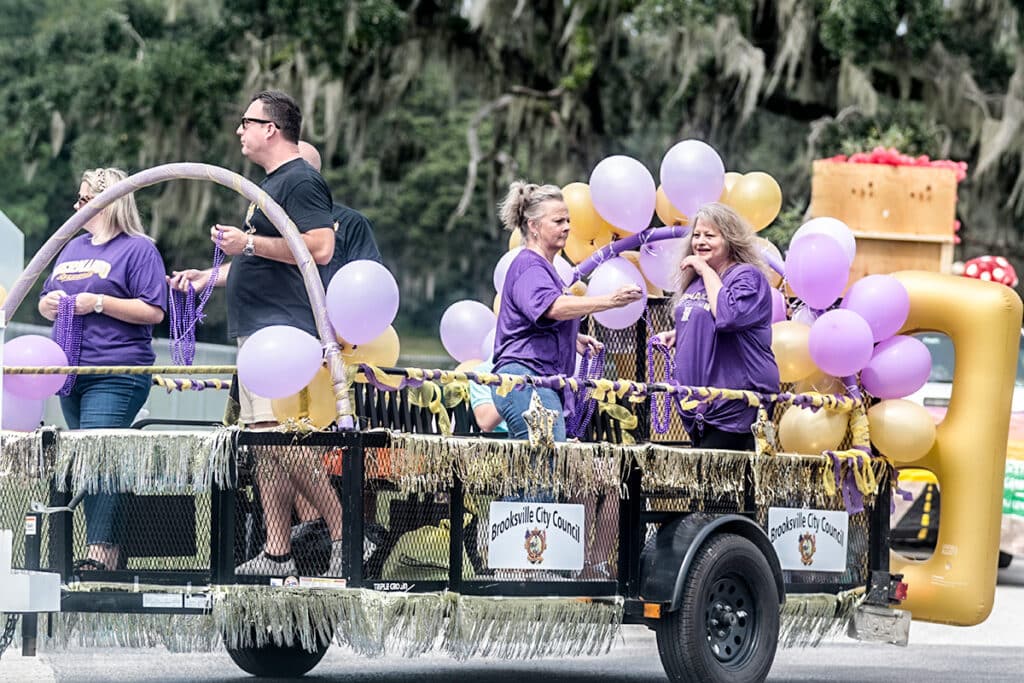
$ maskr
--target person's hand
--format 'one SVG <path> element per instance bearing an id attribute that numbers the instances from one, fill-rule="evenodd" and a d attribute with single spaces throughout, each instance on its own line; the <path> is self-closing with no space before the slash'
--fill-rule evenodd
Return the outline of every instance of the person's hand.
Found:
<path id="1" fill-rule="evenodd" d="M 588 350 L 595 354 L 604 348 L 604 344 L 591 336 L 583 334 L 578 334 L 576 343 L 577 351 L 581 355 L 585 354 Z"/>
<path id="2" fill-rule="evenodd" d="M 610 295 L 613 307 L 618 308 L 629 304 L 642 298 L 643 293 L 640 287 L 635 284 L 623 285 Z"/>
<path id="3" fill-rule="evenodd" d="M 55 290 L 46 294 L 40 301 L 40 311 L 43 316 L 51 321 L 55 320 L 58 314 L 60 300 L 68 295 L 62 290 Z"/>
<path id="4" fill-rule="evenodd" d="M 663 332 L 655 335 L 655 343 L 666 347 L 670 349 L 674 348 L 676 337 L 676 333 L 673 329 L 669 331 Z"/>
<path id="5" fill-rule="evenodd" d="M 695 272 L 697 276 L 702 276 L 707 268 L 707 262 L 700 257 L 694 254 L 690 254 L 684 258 L 680 265 L 680 269 L 684 271 L 688 268 L 692 268 Z"/>
<path id="6" fill-rule="evenodd" d="M 216 224 L 210 228 L 211 241 L 216 244 L 218 240 L 218 233 L 220 233 L 220 248 L 226 255 L 235 256 L 241 254 L 249 238 L 250 234 L 234 226 Z"/>
<path id="7" fill-rule="evenodd" d="M 209 271 L 193 269 L 189 269 L 181 271 L 172 271 L 171 275 L 165 278 L 172 289 L 184 292 L 187 291 L 189 282 L 197 292 L 205 287 L 211 275 Z"/>
<path id="8" fill-rule="evenodd" d="M 75 299 L 75 315 L 85 315 L 91 313 L 93 313 L 98 299 L 98 295 L 90 292 L 84 292 L 77 295 Z"/>

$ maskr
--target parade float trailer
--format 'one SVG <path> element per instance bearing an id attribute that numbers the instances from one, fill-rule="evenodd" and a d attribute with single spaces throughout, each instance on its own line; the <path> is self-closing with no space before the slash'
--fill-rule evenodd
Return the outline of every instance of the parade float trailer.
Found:
<path id="1" fill-rule="evenodd" d="M 174 652 L 222 647 L 242 669 L 259 676 L 297 676 L 313 668 L 333 642 L 365 655 L 416 656 L 436 649 L 457 657 L 558 657 L 607 653 L 622 624 L 643 624 L 656 631 L 659 652 L 669 679 L 683 681 L 764 681 L 778 645 L 812 645 L 842 630 L 864 640 L 906 644 L 911 619 L 971 625 L 987 618 L 994 598 L 999 506 L 1021 303 L 1009 288 L 930 273 L 900 273 L 912 304 L 904 330 L 940 329 L 956 340 L 959 356 L 950 411 L 930 449 L 912 457 L 946 482 L 940 552 L 920 563 L 890 553 L 888 531 L 895 469 L 910 464 L 893 452 L 882 455 L 872 448 L 866 400 L 858 395 L 770 394 L 679 386 L 648 377 L 644 343 L 637 344 L 633 368 L 626 353 L 595 379 L 529 378 L 437 370 L 358 368 L 364 382 L 346 372 L 322 313 L 324 294 L 304 245 L 280 208 L 248 182 L 219 168 L 177 163 L 144 172 L 102 193 L 54 235 L 65 242 L 99 208 L 123 193 L 171 178 L 206 178 L 235 189 L 264 209 L 289 243 L 305 276 L 326 352 L 340 429 L 317 430 L 299 418 L 275 433 L 202 425 L 184 431 L 156 429 L 4 432 L 0 468 L 0 527 L 12 528 L 10 575 L 0 579 L 0 610 L 7 614 L 0 651 L 17 637 L 26 656 L 43 647 L 162 644 Z M 259 551 L 263 531 L 260 487 L 271 467 L 290 475 L 305 469 L 327 474 L 343 506 L 345 561 L 341 575 L 323 576 L 328 558 L 321 542 L 297 554 L 296 577 L 238 576 L 234 568 Z M 461 395 L 470 380 L 506 391 L 568 383 L 598 408 L 582 442 L 551 444 L 539 410 L 528 442 L 477 434 Z M 669 398 L 688 405 L 724 398 L 761 406 L 755 452 L 702 450 L 651 437 L 651 419 Z M 126 534 L 132 560 L 108 571 L 76 571 L 73 559 L 84 555 L 84 515 L 78 503 L 83 492 L 132 493 Z M 847 414 L 849 427 L 839 447 L 825 452 L 782 453 L 769 408 L 788 405 Z M 14 288 L 2 312 L 11 314 L 48 260 L 40 253 Z M 644 329 L 596 330 L 606 341 L 643 341 Z M 66 368 L 6 367 L 7 374 L 68 373 Z M 610 570 L 598 572 L 584 561 L 596 547 Z M 668 307 L 652 305 L 652 316 L 667 327 Z M 225 368 L 174 368 L 184 374 Z"/>

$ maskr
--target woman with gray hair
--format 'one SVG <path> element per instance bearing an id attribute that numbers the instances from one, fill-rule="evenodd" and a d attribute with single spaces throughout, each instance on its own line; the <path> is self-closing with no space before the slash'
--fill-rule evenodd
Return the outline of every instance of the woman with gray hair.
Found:
<path id="1" fill-rule="evenodd" d="M 53 336 L 64 349 L 72 366 L 149 366 L 156 360 L 152 345 L 153 326 L 163 321 L 167 300 L 164 263 L 154 242 L 145 234 L 133 194 L 129 193 L 104 208 L 84 225 L 85 233 L 69 241 L 58 257 L 50 277 L 45 281 L 37 309 L 44 317 L 55 322 Z M 60 392 L 63 415 L 71 429 L 128 428 L 148 396 L 152 381 L 149 374 L 70 376 Z M 88 494 L 84 499 L 88 556 L 80 568 L 112 570 L 125 565 L 123 546 L 125 496 L 118 494 Z M 112 168 L 85 171 L 74 206 L 78 211 L 100 193 L 127 177 L 126 172 Z"/>
<path id="2" fill-rule="evenodd" d="M 675 382 L 685 386 L 708 386 L 771 393 L 779 391 L 779 372 L 771 347 L 772 332 L 771 328 L 772 308 L 769 284 L 755 244 L 752 228 L 730 207 L 715 202 L 701 207 L 695 215 L 693 230 L 682 252 L 677 276 L 678 284 L 672 303 L 675 330 L 659 334 L 662 343 L 675 348 Z M 754 450 L 754 438 L 751 428 L 758 410 L 739 401 L 717 400 L 683 412 L 683 423 L 695 447 L 741 450 Z"/>
<path id="3" fill-rule="evenodd" d="M 494 373 L 542 376 L 559 375 L 572 376 L 575 366 L 575 354 L 591 349 L 597 352 L 603 345 L 592 337 L 579 333 L 579 319 L 593 313 L 627 305 L 643 296 L 639 285 L 625 285 L 609 295 L 581 297 L 566 293 L 565 286 L 554 266 L 554 258 L 564 248 L 570 227 L 569 213 L 560 189 L 553 185 L 538 185 L 516 180 L 500 205 L 501 220 L 508 231 L 520 231 L 524 248 L 510 264 L 502 291 L 494 347 Z M 523 439 L 529 435 L 523 414 L 529 407 L 531 392 L 517 389 L 504 396 L 495 395 L 495 405 L 508 427 L 510 439 Z M 536 388 L 536 393 L 546 408 L 557 411 L 553 432 L 556 442 L 567 438 L 561 397 L 554 389 Z"/>

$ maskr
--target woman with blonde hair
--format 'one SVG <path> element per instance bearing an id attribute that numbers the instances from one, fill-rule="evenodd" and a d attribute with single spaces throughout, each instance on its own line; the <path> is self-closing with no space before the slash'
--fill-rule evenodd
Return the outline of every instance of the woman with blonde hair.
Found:
<path id="1" fill-rule="evenodd" d="M 524 248 L 510 264 L 502 291 L 494 345 L 494 373 L 542 376 L 560 375 L 572 376 L 575 368 L 575 355 L 588 349 L 599 350 L 602 345 L 592 337 L 579 333 L 579 319 L 592 313 L 626 305 L 643 296 L 638 285 L 626 285 L 606 296 L 581 297 L 568 294 L 554 266 L 554 258 L 564 247 L 570 229 L 569 213 L 560 189 L 553 185 L 538 185 L 516 180 L 500 205 L 500 218 L 508 231 L 520 231 Z M 531 391 L 519 390 L 504 396 L 494 395 L 495 405 L 508 427 L 510 439 L 527 439 L 528 429 L 522 413 L 530 407 Z M 557 411 L 554 429 L 554 440 L 565 441 L 566 433 L 561 397 L 554 389 L 534 388 L 544 407 Z"/>
<path id="2" fill-rule="evenodd" d="M 163 321 L 167 300 L 164 263 L 153 240 L 145 234 L 133 194 L 126 194 L 97 213 L 84 226 L 85 233 L 69 241 L 57 258 L 51 275 L 44 284 L 37 310 L 46 318 L 55 322 L 53 336 L 66 352 L 72 366 L 149 366 L 156 359 L 152 346 L 152 326 Z M 152 380 L 149 374 L 133 375 L 91 375 L 69 378 L 60 392 L 63 415 L 71 429 L 128 428 L 148 396 Z M 122 549 L 124 495 L 98 494 L 84 497 L 89 555 L 82 568 L 113 570 L 125 564 Z M 127 177 L 126 172 L 112 168 L 100 168 L 84 172 L 74 207 L 78 211 L 100 193 Z"/>
<path id="3" fill-rule="evenodd" d="M 695 215 L 693 230 L 682 252 L 677 276 L 678 284 L 672 303 L 675 329 L 659 335 L 663 343 L 675 349 L 675 382 L 685 386 L 709 386 L 771 393 L 779 391 L 779 373 L 771 347 L 771 326 L 772 310 L 770 288 L 755 242 L 754 233 L 744 219 L 728 206 L 713 203 L 702 206 Z M 738 401 L 718 400 L 684 412 L 683 423 L 695 447 L 752 450 L 755 443 L 751 427 L 756 418 L 756 409 Z"/>

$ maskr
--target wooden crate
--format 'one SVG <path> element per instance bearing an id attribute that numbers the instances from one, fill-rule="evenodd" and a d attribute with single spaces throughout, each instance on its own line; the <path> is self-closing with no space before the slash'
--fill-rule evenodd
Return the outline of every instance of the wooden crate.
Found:
<path id="1" fill-rule="evenodd" d="M 898 233 L 872 233 L 856 232 L 857 252 L 850 271 L 849 286 L 866 275 L 877 274 L 887 274 L 902 270 L 920 270 L 947 273 L 951 273 L 954 245 L 953 235 L 910 235 Z"/>
<path id="2" fill-rule="evenodd" d="M 843 221 L 856 233 L 952 236 L 955 213 L 957 183 L 954 171 L 946 168 L 937 168 L 845 163 L 820 160 L 814 161 L 810 213 L 814 216 L 830 216 Z"/>

